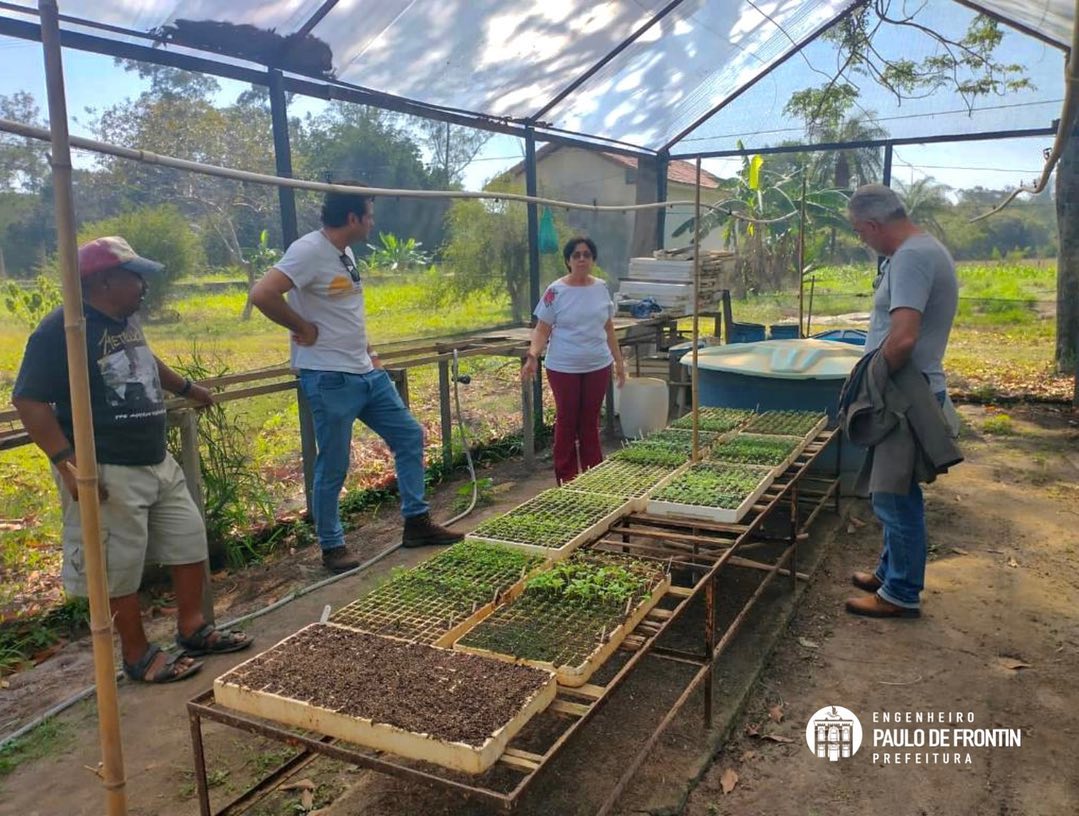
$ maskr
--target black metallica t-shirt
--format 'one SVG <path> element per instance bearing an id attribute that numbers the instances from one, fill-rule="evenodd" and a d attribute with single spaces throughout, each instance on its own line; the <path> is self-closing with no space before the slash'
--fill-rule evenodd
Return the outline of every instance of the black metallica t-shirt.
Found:
<path id="1" fill-rule="evenodd" d="M 91 403 L 97 459 L 99 463 L 135 466 L 159 464 L 166 457 L 165 435 L 166 411 L 156 361 L 146 343 L 141 327 L 135 318 L 117 321 L 84 303 Z M 29 338 L 13 391 L 13 396 L 52 404 L 60 425 L 69 441 L 73 440 L 71 403 L 65 340 L 63 310 L 57 309 L 45 317 Z"/>

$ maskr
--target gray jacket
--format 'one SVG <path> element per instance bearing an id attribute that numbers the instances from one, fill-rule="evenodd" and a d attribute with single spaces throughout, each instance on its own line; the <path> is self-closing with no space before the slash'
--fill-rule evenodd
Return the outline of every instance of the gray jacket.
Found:
<path id="1" fill-rule="evenodd" d="M 853 443 L 870 448 L 855 485 L 855 493 L 862 496 L 876 492 L 908 494 L 914 482 L 930 482 L 964 459 L 952 438 L 942 410 L 923 375 L 909 363 L 898 371 L 890 374 L 883 354 L 878 350 L 863 357 L 854 368 L 840 395 L 840 425 Z"/>

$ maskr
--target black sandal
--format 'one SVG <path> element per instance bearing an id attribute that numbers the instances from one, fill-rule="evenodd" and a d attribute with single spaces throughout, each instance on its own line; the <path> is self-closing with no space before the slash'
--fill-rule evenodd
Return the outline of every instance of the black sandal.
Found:
<path id="1" fill-rule="evenodd" d="M 157 645 L 150 645 L 143 657 L 134 664 L 123 662 L 123 671 L 128 678 L 133 681 L 154 684 L 163 684 L 183 680 L 199 672 L 203 664 L 199 662 L 194 662 L 186 668 L 178 667 L 178 662 L 186 657 L 182 653 L 169 656 L 161 667 L 150 676 L 150 668 L 156 658 L 163 650 Z"/>
<path id="2" fill-rule="evenodd" d="M 195 632 L 186 637 L 177 633 L 176 642 L 186 655 L 194 657 L 215 654 L 222 654 L 240 651 L 251 646 L 253 639 L 246 636 L 243 632 L 228 630 L 218 630 L 213 624 L 207 623 Z"/>

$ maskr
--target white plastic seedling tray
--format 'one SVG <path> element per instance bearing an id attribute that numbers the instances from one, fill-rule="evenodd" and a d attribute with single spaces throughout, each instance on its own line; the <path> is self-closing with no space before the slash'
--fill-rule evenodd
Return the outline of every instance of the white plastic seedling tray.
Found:
<path id="1" fill-rule="evenodd" d="M 757 438 L 768 440 L 790 440 L 792 444 L 791 451 L 785 459 L 775 466 L 761 465 L 753 463 L 734 462 L 720 458 L 720 454 L 715 451 L 704 461 L 714 463 L 743 464 L 750 467 L 762 467 L 769 468 L 773 471 L 772 479 L 777 478 L 786 471 L 797 458 L 808 443 L 808 439 L 804 437 L 769 434 L 750 434 L 743 431 L 733 435 L 724 441 L 738 437 Z M 714 447 L 718 448 L 721 442 Z"/>
<path id="2" fill-rule="evenodd" d="M 723 523 L 738 523 L 759 500 L 775 480 L 777 473 L 776 469 L 772 468 L 738 464 L 737 467 L 760 471 L 761 480 L 756 488 L 735 508 L 723 508 L 654 499 L 650 499 L 647 506 L 647 512 L 654 515 L 676 518 L 688 518 Z M 726 463 L 715 461 L 703 463 L 712 467 L 721 467 Z"/>
<path id="3" fill-rule="evenodd" d="M 634 511 L 634 500 L 623 500 L 619 497 L 602 497 L 620 501 L 609 512 L 559 546 L 549 546 L 526 541 L 495 537 L 491 535 L 471 533 L 465 537 L 469 540 L 486 542 L 519 549 L 542 556 L 551 561 L 561 560 L 582 545 L 602 536 L 616 521 Z M 550 494 L 557 492 L 563 492 L 570 502 L 574 496 L 598 494 L 583 494 L 568 490 L 564 487 L 539 494 L 506 515 L 525 509 L 533 502 L 537 502 Z"/>
<path id="4" fill-rule="evenodd" d="M 828 419 L 827 415 L 822 415 L 819 420 L 812 429 L 803 435 L 806 444 L 815 437 L 828 425 Z M 759 431 L 746 429 L 745 432 L 753 435 L 770 436 L 780 435 L 781 436 L 793 436 L 798 434 L 775 434 Z M 755 417 L 750 419 L 748 424 L 752 423 Z"/>
<path id="5" fill-rule="evenodd" d="M 667 483 L 682 470 L 685 466 L 669 468 L 659 465 L 654 466 L 644 465 L 618 460 L 609 460 L 600 465 L 565 485 L 566 490 L 596 495 L 616 496 L 625 499 L 629 508 L 629 512 L 641 512 L 647 507 L 649 493 L 659 489 Z M 653 468 L 657 471 L 664 470 L 668 471 L 662 477 L 638 496 L 625 496 L 621 494 L 616 494 L 602 486 L 593 489 L 588 486 L 587 482 L 582 484 L 580 480 L 589 474 L 594 474 L 598 471 L 612 471 L 616 473 L 625 470 L 631 472 L 636 469 L 644 469 Z"/>
<path id="6" fill-rule="evenodd" d="M 424 761 L 472 774 L 479 774 L 491 767 L 503 753 L 508 743 L 532 717 L 550 705 L 558 692 L 555 675 L 528 699 L 515 715 L 491 734 L 481 746 L 443 740 L 427 734 L 410 731 L 388 724 L 349 715 L 277 694 L 246 687 L 234 681 L 233 677 L 250 662 L 261 658 L 265 652 L 246 661 L 214 681 L 215 701 L 234 710 L 410 759 Z M 313 627 L 332 627 L 336 625 L 315 623 L 279 642 L 269 652 Z M 402 648 L 423 649 L 436 648 L 400 642 Z M 356 633 L 368 637 L 380 637 L 363 633 Z"/>

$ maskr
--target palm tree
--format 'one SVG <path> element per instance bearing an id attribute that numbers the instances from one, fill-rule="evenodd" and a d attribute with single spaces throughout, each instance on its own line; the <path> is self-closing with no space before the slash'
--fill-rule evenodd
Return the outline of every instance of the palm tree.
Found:
<path id="1" fill-rule="evenodd" d="M 818 152 L 810 169 L 812 175 L 820 184 L 830 186 L 838 190 L 851 190 L 861 184 L 881 177 L 883 168 L 882 151 L 877 147 L 853 147 L 848 149 Z M 821 143 L 855 143 L 881 139 L 888 133 L 874 121 L 872 112 L 866 112 L 845 117 L 838 121 L 810 123 L 807 128 L 807 135 L 811 140 Z M 834 259 L 836 252 L 837 229 L 833 225 L 829 239 L 829 254 Z"/>
<path id="2" fill-rule="evenodd" d="M 855 147 L 851 148 L 817 153 L 812 172 L 822 183 L 835 189 L 848 190 L 855 186 L 881 177 L 883 165 L 882 153 L 879 147 Z M 836 123 L 823 123 L 809 128 L 807 135 L 814 141 L 826 143 L 855 143 L 883 139 L 888 133 L 873 120 L 873 113 L 868 111 L 863 114 L 849 116 Z"/>
<path id="3" fill-rule="evenodd" d="M 932 177 L 926 176 L 908 185 L 896 180 L 896 188 L 903 201 L 909 217 L 939 239 L 943 239 L 944 231 L 936 216 L 950 206 L 945 194 L 952 188 L 935 181 Z"/>

